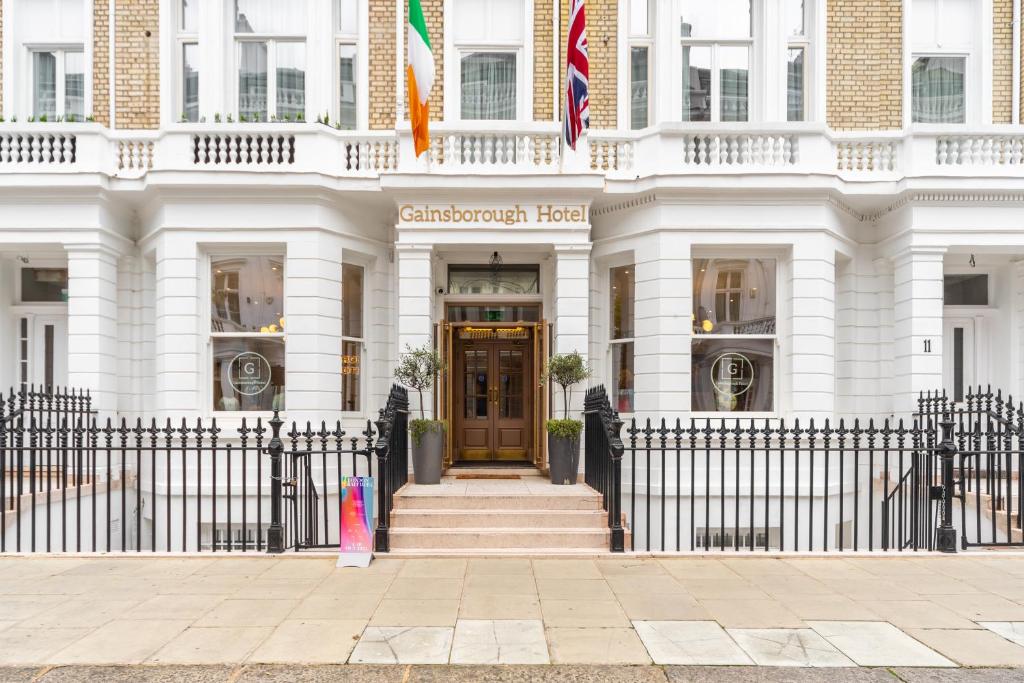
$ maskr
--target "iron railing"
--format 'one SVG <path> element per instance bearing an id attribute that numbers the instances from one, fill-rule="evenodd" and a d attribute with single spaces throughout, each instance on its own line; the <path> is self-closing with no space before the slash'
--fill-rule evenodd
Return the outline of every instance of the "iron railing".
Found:
<path id="1" fill-rule="evenodd" d="M 585 397 L 584 411 L 585 417 L 585 482 L 601 494 L 604 508 L 607 512 L 610 532 L 610 552 L 624 552 L 624 531 L 621 510 L 621 465 L 624 449 L 619 434 L 623 423 L 611 406 L 605 388 L 598 386 L 588 390 Z"/>
<path id="2" fill-rule="evenodd" d="M 385 408 L 380 411 L 377 425 L 379 437 L 376 443 L 376 451 L 378 463 L 378 477 L 376 483 L 378 488 L 377 523 L 374 540 L 374 548 L 376 552 L 390 552 L 390 517 L 393 506 L 394 493 L 408 481 L 409 464 L 408 443 L 408 424 L 409 406 L 408 391 L 403 387 L 393 384 Z"/>

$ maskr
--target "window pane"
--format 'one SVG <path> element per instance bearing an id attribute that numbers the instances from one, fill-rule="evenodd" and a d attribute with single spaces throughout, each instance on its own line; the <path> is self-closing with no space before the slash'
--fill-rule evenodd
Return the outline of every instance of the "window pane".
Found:
<path id="1" fill-rule="evenodd" d="M 307 30 L 306 0 L 289 0 L 285 3 L 278 0 L 235 0 L 235 32 L 240 33 L 273 34 L 280 35 L 305 35 Z"/>
<path id="2" fill-rule="evenodd" d="M 775 334 L 776 320 L 776 263 L 774 259 L 693 259 L 693 334 Z"/>
<path id="3" fill-rule="evenodd" d="M 33 52 L 33 76 L 34 80 L 33 101 L 33 115 L 37 117 L 46 116 L 52 119 L 56 117 L 56 95 L 57 63 L 56 54 L 51 52 Z"/>
<path id="4" fill-rule="evenodd" d="M 648 47 L 632 47 L 630 53 L 630 77 L 631 129 L 643 129 L 648 126 L 649 100 L 648 78 L 649 74 L 648 59 Z"/>
<path id="5" fill-rule="evenodd" d="M 451 266 L 448 272 L 448 294 L 539 294 L 539 269 L 535 266 L 505 266 L 499 269 L 490 268 L 485 266 Z"/>
<path id="6" fill-rule="evenodd" d="M 747 47 L 725 46 L 719 46 L 718 51 L 720 89 L 721 93 L 720 104 L 720 121 L 748 121 L 748 93 L 749 51 Z"/>
<path id="7" fill-rule="evenodd" d="M 692 411 L 734 412 L 768 412 L 774 410 L 773 381 L 774 340 L 766 339 L 702 339 L 692 341 Z"/>
<path id="8" fill-rule="evenodd" d="M 285 409 L 285 342 L 281 339 L 237 338 L 213 338 L 213 409 L 217 411 L 268 411 Z"/>
<path id="9" fill-rule="evenodd" d="M 267 121 L 267 44 L 262 42 L 243 42 L 239 44 L 240 50 L 239 79 L 239 117 L 251 121 Z"/>
<path id="10" fill-rule="evenodd" d="M 632 413 L 634 409 L 634 342 L 610 344 L 612 358 L 612 400 L 616 410 L 621 413 Z"/>
<path id="11" fill-rule="evenodd" d="M 305 116 L 305 44 L 297 42 L 277 43 L 276 86 L 276 115 L 279 120 L 298 120 Z"/>
<path id="12" fill-rule="evenodd" d="M 352 130 L 356 128 L 357 107 L 356 94 L 356 78 L 355 69 L 356 49 L 354 45 L 342 45 L 339 49 L 339 118 L 341 129 Z"/>
<path id="13" fill-rule="evenodd" d="M 354 35 L 358 33 L 358 17 L 357 12 L 358 0 L 336 0 L 336 6 L 337 28 L 338 32 L 347 35 Z"/>
<path id="14" fill-rule="evenodd" d="M 524 31 L 525 12 L 523 0 L 456 0 L 454 11 L 455 43 L 477 45 L 496 42 L 519 43 L 523 41 Z"/>
<path id="15" fill-rule="evenodd" d="M 197 32 L 197 19 L 198 7 L 200 0 L 181 0 L 181 23 L 180 27 L 182 32 Z"/>
<path id="16" fill-rule="evenodd" d="M 211 271 L 211 331 L 216 332 L 234 332 L 267 333 L 282 332 L 284 325 L 283 272 L 283 258 L 279 256 L 242 256 L 238 257 L 216 257 L 212 260 Z"/>
<path id="17" fill-rule="evenodd" d="M 187 43 L 183 45 L 182 70 L 182 112 L 184 120 L 196 123 L 199 119 L 199 87 L 198 47 L 197 43 Z"/>
<path id="18" fill-rule="evenodd" d="M 634 334 L 634 288 L 635 280 L 634 267 L 630 265 L 610 269 L 611 335 L 611 339 L 633 338 Z"/>
<path id="19" fill-rule="evenodd" d="M 447 319 L 451 322 L 540 322 L 540 316 L 539 305 L 523 305 L 521 306 L 448 306 Z"/>
<path id="20" fill-rule="evenodd" d="M 651 33 L 650 20 L 650 0 L 629 0 L 629 27 L 630 35 L 637 36 L 647 36 Z"/>
<path id="21" fill-rule="evenodd" d="M 963 123 L 965 119 L 965 57 L 918 57 L 914 59 L 912 70 L 912 118 L 913 122 L 934 123 Z"/>
<path id="22" fill-rule="evenodd" d="M 21 301 L 26 302 L 68 302 L 68 269 L 48 268 L 22 268 L 21 273 Z"/>
<path id="23" fill-rule="evenodd" d="M 683 99 L 682 116 L 682 121 L 711 121 L 711 47 L 705 47 L 683 46 L 682 80 L 682 95 Z"/>
<path id="24" fill-rule="evenodd" d="M 805 23 L 804 0 L 784 0 L 784 16 L 786 36 L 801 36 L 805 34 Z"/>
<path id="25" fill-rule="evenodd" d="M 359 412 L 360 408 L 360 392 L 361 342 L 355 341 L 342 341 L 342 370 L 342 411 Z"/>
<path id="26" fill-rule="evenodd" d="M 948 306 L 957 305 L 988 306 L 988 274 L 978 275 L 944 275 L 944 304 Z"/>
<path id="27" fill-rule="evenodd" d="M 464 120 L 512 120 L 516 118 L 517 56 L 513 53 L 487 52 L 477 52 L 463 55 L 461 62 L 461 115 Z"/>
<path id="28" fill-rule="evenodd" d="M 342 335 L 348 337 L 363 338 L 364 271 L 362 267 L 344 263 L 342 274 L 342 310 L 343 324 Z"/>
<path id="29" fill-rule="evenodd" d="M 804 49 L 800 48 L 788 49 L 787 72 L 787 121 L 803 121 L 805 116 L 804 111 L 804 99 L 805 95 L 804 84 Z"/>
<path id="30" fill-rule="evenodd" d="M 84 53 L 80 51 L 69 51 L 64 53 L 65 76 L 65 94 L 64 115 L 69 120 L 84 120 L 85 107 L 84 102 L 85 89 L 84 78 Z"/>
<path id="31" fill-rule="evenodd" d="M 704 0 L 681 0 L 681 37 L 733 39 L 751 38 L 751 0 L 717 0 L 711 3 Z"/>

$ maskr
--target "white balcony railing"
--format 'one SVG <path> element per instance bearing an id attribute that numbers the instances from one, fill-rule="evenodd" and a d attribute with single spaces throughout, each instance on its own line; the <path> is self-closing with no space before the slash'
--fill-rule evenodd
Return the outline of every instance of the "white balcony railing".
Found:
<path id="1" fill-rule="evenodd" d="M 74 123 L 0 124 L 0 174 L 53 174 L 92 173 L 118 178 L 137 178 L 161 172 L 239 172 L 247 174 L 303 173 L 331 177 L 377 178 L 382 173 L 426 172 L 453 175 L 514 174 L 600 174 L 613 181 L 658 176 L 744 175 L 830 175 L 847 182 L 889 181 L 914 177 L 1024 177 L 1024 133 L 1007 125 L 951 131 L 951 127 L 917 126 L 908 131 L 862 132 L 835 132 L 816 124 L 783 124 L 773 127 L 744 124 L 665 124 L 640 131 L 591 130 L 582 142 L 582 157 L 564 158 L 557 123 L 501 124 L 478 122 L 456 126 L 434 124 L 428 157 L 414 158 L 408 131 L 340 131 L 318 124 L 177 124 L 161 131 L 111 131 L 96 124 Z"/>

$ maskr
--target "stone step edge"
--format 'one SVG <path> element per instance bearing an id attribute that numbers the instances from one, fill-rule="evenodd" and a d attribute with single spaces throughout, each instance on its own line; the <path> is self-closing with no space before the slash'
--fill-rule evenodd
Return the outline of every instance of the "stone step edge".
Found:
<path id="1" fill-rule="evenodd" d="M 584 514 L 596 516 L 607 516 L 607 512 L 603 508 L 593 509 L 558 508 L 514 509 L 492 508 L 418 508 L 402 507 L 392 509 L 392 515 L 397 514 L 405 515 L 414 514 L 437 516 L 454 514 L 475 516 L 494 515 L 498 514 L 512 516 L 522 516 L 542 514 L 550 514 L 562 516 Z"/>
<path id="2" fill-rule="evenodd" d="M 434 535 L 438 534 L 451 535 L 475 535 L 483 533 L 500 534 L 520 534 L 524 532 L 524 527 L 468 527 L 446 528 L 418 527 L 391 527 L 390 533 L 425 535 Z M 603 534 L 610 533 L 610 529 L 606 528 L 599 529 L 584 527 L 554 527 L 536 528 L 530 527 L 528 531 L 537 535 L 548 535 L 572 533 L 587 534 Z"/>

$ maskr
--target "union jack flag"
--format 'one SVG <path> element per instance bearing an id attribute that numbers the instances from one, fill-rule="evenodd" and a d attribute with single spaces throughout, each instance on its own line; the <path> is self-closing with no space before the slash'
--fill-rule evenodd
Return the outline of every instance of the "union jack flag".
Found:
<path id="1" fill-rule="evenodd" d="M 585 128 L 589 128 L 589 101 L 588 92 L 589 62 L 585 20 L 584 0 L 567 0 L 570 4 L 570 13 L 567 52 L 567 65 L 564 120 L 563 129 L 565 143 L 574 150 L 578 139 Z"/>

